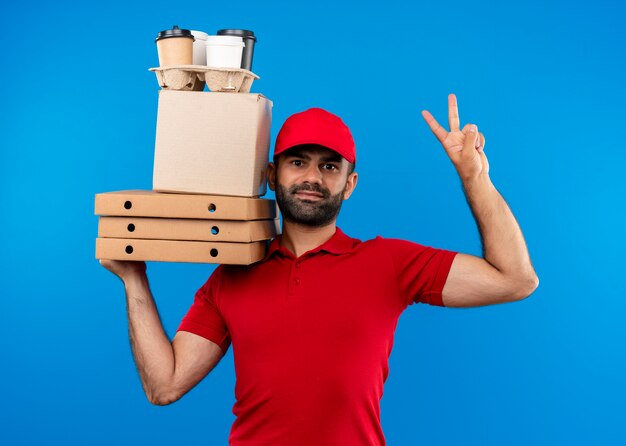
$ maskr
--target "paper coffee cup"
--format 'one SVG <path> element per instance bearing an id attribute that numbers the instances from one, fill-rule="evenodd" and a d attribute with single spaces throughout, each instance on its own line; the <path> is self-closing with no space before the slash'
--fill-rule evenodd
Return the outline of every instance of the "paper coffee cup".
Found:
<path id="1" fill-rule="evenodd" d="M 193 46 L 194 38 L 190 31 L 185 29 L 180 29 L 175 25 L 172 29 L 159 32 L 156 39 L 157 48 L 159 60 L 159 65 L 162 67 L 174 65 L 191 65 L 193 62 Z"/>
<path id="2" fill-rule="evenodd" d="M 204 32 L 195 30 L 190 30 L 194 38 L 193 47 L 193 65 L 206 65 L 206 40 L 209 34 Z"/>
<path id="3" fill-rule="evenodd" d="M 208 67 L 223 68 L 241 68 L 241 64 L 244 45 L 243 38 L 235 36 L 208 36 L 206 42 L 206 63 Z"/>

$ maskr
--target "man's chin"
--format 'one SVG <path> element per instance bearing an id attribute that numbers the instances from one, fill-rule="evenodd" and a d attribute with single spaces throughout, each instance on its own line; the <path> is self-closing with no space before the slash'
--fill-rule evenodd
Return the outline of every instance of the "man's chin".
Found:
<path id="1" fill-rule="evenodd" d="M 290 192 L 278 184 L 276 192 L 276 199 L 284 219 L 292 223 L 314 228 L 326 226 L 330 224 L 336 219 L 341 207 L 341 195 L 333 196 L 320 196 L 314 193 L 307 194 Z"/>
<path id="2" fill-rule="evenodd" d="M 299 203 L 301 203 L 309 205 L 318 205 L 320 202 L 320 200 L 305 199 L 299 198 L 298 197 Z"/>
<path id="3" fill-rule="evenodd" d="M 318 203 L 301 201 L 300 204 L 295 212 L 291 212 L 287 219 L 293 223 L 311 227 L 319 227 L 326 226 L 336 218 L 336 214 L 332 216 L 326 215 L 321 215 L 318 207 Z"/>

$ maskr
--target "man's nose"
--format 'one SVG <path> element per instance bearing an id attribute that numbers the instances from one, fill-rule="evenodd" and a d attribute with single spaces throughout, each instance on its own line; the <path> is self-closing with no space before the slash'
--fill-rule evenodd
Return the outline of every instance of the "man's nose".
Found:
<path id="1" fill-rule="evenodd" d="M 322 173 L 319 166 L 315 165 L 311 163 L 309 165 L 304 173 L 303 179 L 305 182 L 321 184 L 322 180 Z"/>

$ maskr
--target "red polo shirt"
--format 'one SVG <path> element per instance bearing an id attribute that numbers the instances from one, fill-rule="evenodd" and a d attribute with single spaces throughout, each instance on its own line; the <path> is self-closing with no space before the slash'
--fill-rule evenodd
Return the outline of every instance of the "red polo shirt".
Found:
<path id="1" fill-rule="evenodd" d="M 256 445 L 317 446 L 384 445 L 385 441 L 380 422 L 380 401 L 388 371 L 388 358 L 391 352 L 396 324 L 403 310 L 415 301 L 442 306 L 441 295 L 455 252 L 427 247 L 403 240 L 378 238 L 364 242 L 348 237 L 338 228 L 333 237 L 325 243 L 297 258 L 287 249 L 280 247 L 280 237 L 272 241 L 265 260 L 249 266 L 220 265 L 197 293 L 194 302 L 178 330 L 191 332 L 217 343 L 225 352 L 232 341 L 236 378 L 234 413 L 236 417 L 228 440 L 232 446 Z"/>

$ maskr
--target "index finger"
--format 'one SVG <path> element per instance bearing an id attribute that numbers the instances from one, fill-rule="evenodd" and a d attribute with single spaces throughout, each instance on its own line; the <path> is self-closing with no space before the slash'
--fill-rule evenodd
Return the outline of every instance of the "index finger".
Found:
<path id="1" fill-rule="evenodd" d="M 427 110 L 423 110 L 422 115 L 426 121 L 432 131 L 440 142 L 443 143 L 443 142 L 447 136 L 448 132 L 443 128 Z"/>

